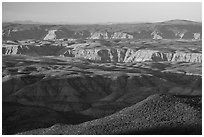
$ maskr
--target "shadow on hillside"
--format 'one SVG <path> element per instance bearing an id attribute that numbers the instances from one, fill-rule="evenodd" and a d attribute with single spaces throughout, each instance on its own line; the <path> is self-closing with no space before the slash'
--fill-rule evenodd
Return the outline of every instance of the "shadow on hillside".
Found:
<path id="1" fill-rule="evenodd" d="M 40 128 L 47 128 L 53 125 L 58 123 L 65 124 L 77 124 L 81 123 L 95 119 L 94 117 L 89 116 L 76 113 L 72 112 L 62 112 L 54 111 L 54 110 L 43 107 L 30 106 L 20 105 L 22 104 L 13 103 L 3 102 L 2 107 L 2 134 L 8 134 L 8 135 L 35 129 Z"/>

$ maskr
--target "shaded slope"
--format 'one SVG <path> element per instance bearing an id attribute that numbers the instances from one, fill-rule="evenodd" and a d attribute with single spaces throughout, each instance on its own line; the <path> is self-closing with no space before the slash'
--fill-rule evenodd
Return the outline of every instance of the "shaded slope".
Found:
<path id="1" fill-rule="evenodd" d="M 3 102 L 2 109 L 2 124 L 3 129 L 2 133 L 5 134 L 14 134 L 20 132 L 22 132 L 38 128 L 43 128 L 51 126 L 54 124 L 58 123 L 71 124 L 77 124 L 94 119 L 94 117 L 79 114 L 72 112 L 64 112 L 54 111 L 54 110 L 43 107 L 35 106 L 29 106 L 23 105 L 16 103 L 7 102 Z"/>
<path id="2" fill-rule="evenodd" d="M 49 108 L 60 111 L 69 111 L 80 112 L 84 114 L 93 116 L 98 118 L 112 114 L 121 109 L 134 104 L 153 94 L 160 93 L 167 93 L 179 95 L 202 95 L 202 82 L 201 73 L 194 73 L 190 71 L 191 75 L 179 72 L 180 71 L 186 72 L 189 67 L 195 71 L 201 71 L 201 66 L 190 63 L 184 63 L 174 64 L 161 62 L 159 63 L 147 63 L 123 64 L 125 63 L 117 64 L 108 64 L 94 63 L 68 58 L 59 58 L 37 57 L 35 58 L 27 56 L 3 56 L 3 72 L 2 89 L 3 101 L 17 102 L 26 105 L 32 105 L 48 107 Z M 180 68 L 179 71 L 173 69 L 175 68 Z"/>
<path id="3" fill-rule="evenodd" d="M 112 115 L 99 119 L 83 123 L 78 125 L 72 126 L 58 124 L 53 126 L 49 128 L 33 130 L 34 131 L 28 131 L 20 134 L 99 134 L 97 135 L 104 134 L 201 134 L 202 125 L 201 114 L 201 97 L 180 98 L 178 97 L 166 95 L 152 95 L 146 99 L 130 107 L 124 109 Z"/>

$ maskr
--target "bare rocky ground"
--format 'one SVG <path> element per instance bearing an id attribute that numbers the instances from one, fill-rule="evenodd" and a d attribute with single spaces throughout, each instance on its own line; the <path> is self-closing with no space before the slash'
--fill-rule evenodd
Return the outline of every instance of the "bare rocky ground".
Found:
<path id="1" fill-rule="evenodd" d="M 112 41 L 102 41 L 102 43 L 96 40 L 91 42 L 73 44 L 65 47 L 54 46 L 25 46 L 9 46 L 3 47 L 2 66 L 3 123 L 3 134 L 104 134 L 201 134 L 202 121 L 201 116 L 202 74 L 202 41 L 198 40 L 141 40 L 143 41 L 124 40 L 116 43 Z"/>

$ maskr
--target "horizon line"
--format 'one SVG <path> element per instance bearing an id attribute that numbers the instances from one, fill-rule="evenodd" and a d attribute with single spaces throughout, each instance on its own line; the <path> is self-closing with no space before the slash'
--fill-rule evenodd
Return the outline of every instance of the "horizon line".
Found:
<path id="1" fill-rule="evenodd" d="M 133 21 L 127 22 L 129 21 L 125 22 L 110 22 L 112 21 L 108 22 L 110 21 L 104 22 L 93 22 L 95 23 L 91 22 L 67 22 L 63 21 L 59 22 L 48 22 L 29 20 L 22 20 L 6 21 L 2 21 L 2 23 L 12 23 L 27 24 L 48 24 L 52 25 L 50 24 L 56 25 L 54 24 L 59 25 L 88 25 L 103 24 L 111 24 L 109 25 L 116 24 L 132 24 L 147 23 L 159 23 L 171 21 L 177 21 L 175 20 L 182 21 L 188 21 L 198 23 L 202 23 L 202 19 L 201 21 L 190 20 L 186 19 L 169 19 L 171 20 L 157 21 Z"/>

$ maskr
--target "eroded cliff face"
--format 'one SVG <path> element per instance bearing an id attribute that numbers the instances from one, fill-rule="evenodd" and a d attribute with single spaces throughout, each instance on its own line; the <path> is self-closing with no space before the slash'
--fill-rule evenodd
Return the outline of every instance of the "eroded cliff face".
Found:
<path id="1" fill-rule="evenodd" d="M 90 39 L 133 39 L 133 35 L 128 34 L 124 32 L 112 32 L 114 33 L 108 32 L 95 32 L 91 33 Z"/>
<path id="2" fill-rule="evenodd" d="M 19 54 L 23 55 L 40 56 L 55 56 L 57 55 L 56 51 L 58 51 L 62 49 L 64 47 L 58 46 L 43 46 L 27 45 L 8 45 L 4 46 L 3 44 L 2 50 L 2 54 L 7 55 L 15 55 Z"/>
<path id="3" fill-rule="evenodd" d="M 6 45 L 8 46 L 3 46 L 2 49 L 2 54 L 9 55 L 15 54 L 13 55 L 18 54 L 19 54 L 19 49 L 22 47 L 18 45 Z M 26 47 L 25 46 L 25 48 L 26 48 Z"/>
<path id="4" fill-rule="evenodd" d="M 63 56 L 68 57 L 83 58 L 91 60 L 105 63 L 106 62 L 127 62 L 125 63 L 132 62 L 154 61 L 166 61 L 187 62 L 202 62 L 202 54 L 200 53 L 188 53 L 179 51 L 173 52 L 164 52 L 157 50 L 142 49 L 140 50 L 129 48 L 102 48 L 104 47 L 98 48 L 83 48 L 85 44 L 81 44 L 82 48 L 77 45 L 77 48 L 73 46 L 75 48 L 70 48 L 58 46 L 29 46 L 23 45 L 17 46 L 19 45 L 14 45 L 4 46 L 2 50 L 3 54 L 7 55 L 16 54 L 33 55 L 38 56 L 36 55 L 45 56 Z"/>
<path id="5" fill-rule="evenodd" d="M 93 32 L 95 33 L 91 33 L 90 39 L 109 39 L 108 33 L 106 32 Z"/>
<path id="6" fill-rule="evenodd" d="M 49 30 L 48 34 L 44 37 L 44 40 L 52 40 L 56 39 L 56 34 L 54 33 L 58 30 Z"/>
<path id="7" fill-rule="evenodd" d="M 160 32 L 154 31 L 150 34 L 153 36 L 153 39 L 162 39 L 162 35 L 161 37 L 159 33 Z"/>
<path id="8" fill-rule="evenodd" d="M 116 48 L 104 49 L 99 49 L 97 48 L 93 49 L 76 49 L 74 50 L 70 49 L 63 53 L 64 56 L 72 57 L 76 57 L 83 58 L 96 61 L 103 62 L 133 62 L 152 61 L 167 61 L 186 62 L 202 62 L 202 54 L 200 53 L 192 53 L 178 52 L 172 53 L 174 52 L 162 52 L 158 50 L 149 50 L 143 49 L 145 50 L 136 50 L 128 48 L 122 48 L 118 49 Z"/>
<path id="9" fill-rule="evenodd" d="M 113 34 L 112 35 L 110 39 L 133 39 L 133 35 L 128 34 L 123 32 L 116 32 Z"/>

